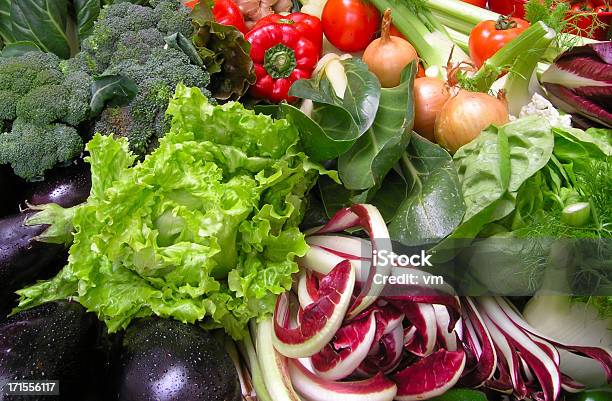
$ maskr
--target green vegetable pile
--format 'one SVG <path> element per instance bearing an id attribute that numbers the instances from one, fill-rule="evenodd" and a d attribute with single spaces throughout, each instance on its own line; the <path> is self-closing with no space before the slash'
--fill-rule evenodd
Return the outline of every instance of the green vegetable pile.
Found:
<path id="1" fill-rule="evenodd" d="M 612 284 L 609 265 L 612 252 L 609 242 L 612 232 L 612 146 L 607 130 L 592 129 L 586 130 L 551 127 L 547 122 L 536 117 L 529 117 L 498 127 L 490 127 L 473 141 L 459 150 L 454 156 L 466 206 L 466 212 L 461 223 L 449 238 L 437 247 L 437 251 L 445 251 L 455 241 L 481 239 L 462 258 L 466 263 L 463 280 L 473 285 L 474 278 L 490 290 L 498 293 L 523 295 L 546 285 L 548 290 L 567 291 L 576 294 L 606 294 Z M 603 314 L 610 316 L 609 299 L 593 301 Z M 554 278 L 544 276 L 550 265 L 560 269 Z M 567 212 L 577 206 L 582 211 L 579 216 Z M 500 258 L 493 263 L 491 257 Z"/>
<path id="2" fill-rule="evenodd" d="M 60 1 L 56 8 L 43 9 L 31 1 L 9 2 L 9 15 L 14 16 L 13 21 L 7 21 L 3 13 L 0 18 L 0 33 L 7 44 L 0 59 L 0 164 L 10 164 L 16 174 L 28 181 L 42 180 L 46 171 L 58 165 L 68 164 L 81 154 L 85 142 L 96 132 L 126 137 L 132 151 L 141 157 L 153 150 L 170 125 L 165 113 L 177 84 L 181 83 L 205 91 L 210 82 L 210 75 L 191 40 L 194 32 L 190 11 L 177 0 L 154 0 L 147 6 L 125 2 L 112 2 L 101 9 L 99 2 L 78 2 Z M 75 24 L 79 32 L 64 31 L 52 23 L 58 12 L 64 25 Z M 243 70 L 248 72 L 252 65 L 245 64 Z M 220 51 L 225 50 L 225 43 L 218 46 Z M 217 69 L 224 64 L 219 60 Z"/>
<path id="3" fill-rule="evenodd" d="M 120 3 L 103 9 L 94 26 L 93 33 L 82 43 L 82 50 L 77 57 L 83 60 L 94 76 L 122 75 L 132 80 L 137 85 L 137 93 L 129 104 L 116 107 L 108 107 L 103 111 L 95 125 L 95 132 L 110 133 L 128 138 L 131 150 L 142 156 L 156 147 L 158 138 L 164 135 L 168 127 L 168 122 L 165 118 L 165 112 L 177 84 L 182 83 L 188 86 L 200 87 L 204 91 L 210 80 L 207 71 L 191 61 L 190 57 L 182 49 L 167 45 L 173 36 L 190 37 L 193 31 L 188 9 L 180 6 L 178 1 L 172 0 L 151 1 L 154 8 L 127 3 Z"/>
<path id="4" fill-rule="evenodd" d="M 73 297 L 105 321 L 110 331 L 125 328 L 132 319 L 153 314 L 192 323 L 203 319 L 205 327 L 223 327 L 233 338 L 240 338 L 249 319 L 265 316 L 272 312 L 276 296 L 291 287 L 293 273 L 299 271 L 293 257 L 304 255 L 308 248 L 298 227 L 306 205 L 303 200 L 318 175 L 325 172 L 300 152 L 298 130 L 289 121 L 256 114 L 233 102 L 213 107 L 198 88 L 190 88 L 180 85 L 167 110 L 172 119 L 170 132 L 161 139 L 159 147 L 142 161 L 135 164 L 136 156 L 129 151 L 126 139 L 97 135 L 87 144 L 92 173 L 92 191 L 87 202 L 75 210 L 73 222 L 75 234 L 68 265 L 54 278 L 19 291 L 21 297 L 20 310 L 52 300 Z"/>
<path id="5" fill-rule="evenodd" d="M 62 61 L 54 54 L 39 52 L 29 52 L 19 57 L 0 58 L 0 132 L 6 132 L 0 135 L 0 164 L 10 164 L 16 174 L 27 180 L 41 179 L 45 172 L 57 164 L 69 162 L 83 151 L 83 142 L 79 134 L 79 127 L 88 120 L 90 112 L 89 105 L 93 80 L 84 67 L 74 60 Z"/>

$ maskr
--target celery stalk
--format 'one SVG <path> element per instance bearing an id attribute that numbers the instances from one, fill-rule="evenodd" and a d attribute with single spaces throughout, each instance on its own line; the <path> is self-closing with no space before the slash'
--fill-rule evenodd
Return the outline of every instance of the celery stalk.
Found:
<path id="1" fill-rule="evenodd" d="M 426 0 L 427 5 L 434 13 L 438 15 L 442 14 L 446 15 L 452 19 L 464 22 L 472 27 L 484 20 L 496 20 L 499 18 L 499 14 L 459 0 Z M 463 32 L 468 34 L 471 29 Z"/>
<path id="2" fill-rule="evenodd" d="M 443 24 L 448 28 L 451 28 L 455 30 L 464 34 L 469 34 L 475 25 L 470 22 L 465 21 L 461 19 L 455 18 L 448 14 L 433 10 L 434 16 Z"/>
<path id="3" fill-rule="evenodd" d="M 447 30 L 450 36 L 454 43 L 458 45 L 459 47 L 465 51 L 469 51 L 469 36 L 459 31 L 455 30 L 451 28 L 447 28 Z"/>
<path id="4" fill-rule="evenodd" d="M 510 114 L 518 116 L 521 109 L 524 105 L 530 102 L 533 95 L 529 89 L 531 79 L 536 69 L 539 60 L 544 54 L 554 40 L 555 36 L 554 32 L 550 32 L 533 44 L 532 48 L 524 53 L 518 56 L 509 73 L 504 87 Z"/>
<path id="5" fill-rule="evenodd" d="M 464 80 L 463 84 L 469 89 L 481 92 L 487 92 L 503 70 L 507 68 L 511 69 L 516 66 L 515 62 L 518 58 L 522 58 L 523 62 L 530 61 L 532 72 L 542 54 L 532 51 L 534 44 L 538 44 L 545 38 L 554 39 L 555 35 L 554 31 L 541 21 L 532 25 L 515 39 L 507 44 L 484 63 L 482 67 L 471 77 Z M 529 79 L 532 73 L 529 73 Z"/>
<path id="6" fill-rule="evenodd" d="M 253 344 L 250 331 L 247 329 L 245 337 L 238 345 L 243 356 L 248 362 L 249 369 L 251 373 L 252 383 L 259 400 L 264 401 L 273 401 L 267 390 L 263 377 L 256 351 Z"/>

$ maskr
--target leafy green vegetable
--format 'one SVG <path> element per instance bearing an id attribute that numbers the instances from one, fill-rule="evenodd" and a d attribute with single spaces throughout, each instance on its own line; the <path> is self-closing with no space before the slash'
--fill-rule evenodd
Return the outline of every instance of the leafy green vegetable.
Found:
<path id="1" fill-rule="evenodd" d="M 293 96 L 314 101 L 312 119 L 324 130 L 317 135 L 304 138 L 305 148 L 313 159 L 321 161 L 336 158 L 351 148 L 357 139 L 367 131 L 373 124 L 378 110 L 381 94 L 380 84 L 375 75 L 370 72 L 365 64 L 360 59 L 350 58 L 342 61 L 347 78 L 347 87 L 343 99 L 337 96 L 330 82 L 326 76 L 312 78 L 308 80 L 299 80 L 294 83 L 289 93 Z"/>
<path id="2" fill-rule="evenodd" d="M 25 54 L 29 52 L 37 51 L 41 51 L 39 47 L 35 43 L 27 41 L 19 41 L 10 43 L 3 48 L 0 57 L 17 57 Z"/>
<path id="3" fill-rule="evenodd" d="M 454 388 L 447 391 L 443 394 L 439 396 L 432 398 L 431 401 L 487 401 L 487 397 L 483 392 L 476 390 L 461 388 Z"/>
<path id="4" fill-rule="evenodd" d="M 518 190 L 523 183 L 548 163 L 553 151 L 554 141 L 550 126 L 543 120 L 536 117 L 531 117 L 512 122 L 500 127 L 491 126 L 485 130 L 473 141 L 458 150 L 454 157 L 455 164 L 458 171 L 466 206 L 466 212 L 462 223 L 452 235 L 456 238 L 473 238 L 488 224 L 506 216 L 514 210 Z"/>
<path id="5" fill-rule="evenodd" d="M 234 27 L 220 24 L 215 21 L 209 6 L 202 2 L 195 7 L 191 15 L 195 29 L 193 36 L 193 42 L 204 65 L 213 78 L 209 90 L 218 99 L 225 100 L 230 99 L 235 100 L 241 97 L 256 80 L 253 61 L 250 56 L 250 44 L 238 30 Z"/>
<path id="6" fill-rule="evenodd" d="M 100 0 L 74 0 L 72 1 L 74 9 L 76 24 L 78 31 L 79 38 L 82 39 L 90 35 L 93 30 L 95 20 L 97 19 L 100 13 Z"/>
<path id="7" fill-rule="evenodd" d="M 304 255 L 308 248 L 299 228 L 305 207 L 303 199 L 319 173 L 327 173 L 298 150 L 299 131 L 289 122 L 257 114 L 232 101 L 222 106 L 212 106 L 199 89 L 180 85 L 167 110 L 173 121 L 171 131 L 161 139 L 159 147 L 141 162 L 133 165 L 136 157 L 129 152 L 127 140 L 98 135 L 87 145 L 92 173 L 92 190 L 89 200 L 77 209 L 74 219 L 75 234 L 68 265 L 53 279 L 21 290 L 20 310 L 54 299 L 72 296 L 106 322 L 110 332 L 126 327 L 133 318 L 155 314 L 188 322 L 202 321 L 206 327 L 223 327 L 234 339 L 242 338 L 249 319 L 264 317 L 272 312 L 276 295 L 290 289 L 293 275 L 298 269 L 294 257 Z"/>
<path id="8" fill-rule="evenodd" d="M 414 134 L 407 151 L 402 160 L 402 165 L 409 189 L 408 195 L 403 199 L 395 216 L 389 226 L 389 231 L 393 239 L 399 241 L 406 246 L 437 243 L 453 232 L 461 222 L 465 211 L 465 206 L 457 173 L 454 167 L 451 156 L 442 148 Z"/>
<path id="9" fill-rule="evenodd" d="M 413 62 L 403 70 L 400 85 L 393 88 L 382 88 L 380 100 L 374 121 L 370 127 L 356 142 L 348 151 L 340 156 L 338 162 L 338 168 L 342 181 L 347 189 L 354 190 L 364 190 L 380 184 L 386 175 L 401 156 L 409 142 L 414 120 L 414 106 L 413 85 L 416 72 L 416 62 Z"/>
<path id="10" fill-rule="evenodd" d="M 14 41 L 14 38 L 12 32 L 12 26 L 10 14 L 11 2 L 13 0 L 0 0 L 0 39 L 5 43 L 10 43 Z"/>
<path id="11" fill-rule="evenodd" d="M 121 75 L 103 75 L 95 78 L 92 87 L 92 95 L 90 103 L 91 115 L 96 116 L 106 107 L 114 107 L 126 105 L 135 97 L 138 92 L 138 88 L 135 82 L 129 78 Z"/>
<path id="12" fill-rule="evenodd" d="M 30 41 L 46 52 L 52 52 L 65 60 L 75 54 L 78 47 L 78 39 L 74 33 L 69 31 L 69 14 L 70 0 L 18 0 L 11 3 L 10 17 L 12 21 L 12 33 L 15 40 L 20 41 Z"/>

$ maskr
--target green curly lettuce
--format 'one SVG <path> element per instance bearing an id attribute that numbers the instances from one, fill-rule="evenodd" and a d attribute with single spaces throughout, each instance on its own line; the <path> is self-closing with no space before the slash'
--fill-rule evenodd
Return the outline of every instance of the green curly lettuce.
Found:
<path id="1" fill-rule="evenodd" d="M 180 85 L 167 111 L 172 120 L 172 130 L 160 140 L 159 148 L 136 165 L 126 140 L 97 135 L 87 144 L 92 173 L 92 192 L 87 202 L 76 210 L 74 220 L 74 242 L 70 249 L 69 263 L 55 278 L 18 291 L 21 297 L 20 310 L 54 299 L 72 297 L 99 316 L 112 332 L 127 326 L 132 319 L 153 314 L 192 323 L 200 320 L 205 327 L 223 328 L 236 340 L 243 336 L 247 322 L 254 318 L 262 318 L 272 313 L 276 295 L 291 288 L 293 274 L 299 270 L 294 257 L 304 255 L 308 248 L 303 235 L 297 227 L 303 216 L 305 195 L 320 174 L 328 174 L 299 151 L 299 132 L 289 121 L 256 114 L 233 102 L 220 106 L 212 106 L 199 89 Z"/>

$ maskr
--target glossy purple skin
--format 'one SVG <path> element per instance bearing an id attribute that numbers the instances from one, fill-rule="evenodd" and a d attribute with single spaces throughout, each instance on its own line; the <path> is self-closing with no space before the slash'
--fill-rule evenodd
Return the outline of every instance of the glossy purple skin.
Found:
<path id="1" fill-rule="evenodd" d="M 0 188 L 3 194 L 0 198 L 0 217 L 2 217 L 19 212 L 19 203 L 23 195 L 25 184 L 25 182 L 14 175 L 12 169 L 9 165 L 0 165 Z"/>
<path id="2" fill-rule="evenodd" d="M 0 310 L 3 316 L 13 307 L 16 298 L 15 291 L 26 285 L 34 282 L 38 279 L 49 277 L 57 273 L 65 264 L 67 260 L 67 251 L 64 245 L 41 243 L 33 239 L 44 231 L 45 226 L 25 226 L 23 221 L 34 212 L 29 211 L 0 219 L 0 284 Z"/>
<path id="3" fill-rule="evenodd" d="M 123 340 L 123 348 L 115 368 L 116 392 L 113 396 L 113 400 L 126 401 L 241 401 L 241 390 L 236 371 L 231 360 L 220 344 L 206 331 L 195 325 L 185 324 L 171 319 L 149 318 L 136 321 L 129 327 Z"/>
<path id="4" fill-rule="evenodd" d="M 4 385 L 7 381 L 20 380 L 59 380 L 61 397 L 30 397 L 4 396 L 0 393 L 0 401 L 42 401 L 46 400 L 77 401 L 91 400 L 86 393 L 96 389 L 95 382 L 101 378 L 104 364 L 97 347 L 100 329 L 99 324 L 94 314 L 89 313 L 77 303 L 61 301 L 47 303 L 15 315 L 0 323 L 0 385 Z"/>
<path id="5" fill-rule="evenodd" d="M 40 205 L 48 203 L 55 203 L 63 207 L 71 207 L 86 201 L 89 195 L 91 187 L 91 175 L 89 165 L 80 160 L 76 165 L 56 169 L 47 175 L 44 181 L 33 183 L 28 188 L 25 199 L 29 204 L 36 205 Z"/>

